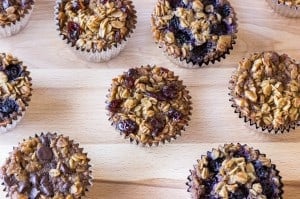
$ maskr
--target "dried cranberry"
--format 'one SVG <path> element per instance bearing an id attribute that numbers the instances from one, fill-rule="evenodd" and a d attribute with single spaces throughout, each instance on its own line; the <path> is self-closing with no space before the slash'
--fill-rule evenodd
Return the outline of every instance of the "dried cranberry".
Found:
<path id="1" fill-rule="evenodd" d="M 161 132 L 164 128 L 165 127 L 165 123 L 164 119 L 157 116 L 156 116 L 149 118 L 147 122 L 150 124 L 151 128 L 151 134 L 153 137 L 157 137 Z"/>
<path id="2" fill-rule="evenodd" d="M 125 74 L 125 78 L 124 83 L 126 87 L 130 89 L 134 87 L 134 83 L 139 74 L 137 70 L 135 69 L 131 69 L 133 68 L 129 69 L 127 73 Z"/>
<path id="3" fill-rule="evenodd" d="M 124 100 L 118 99 L 114 99 L 116 100 L 112 100 L 111 103 L 110 101 L 107 107 L 107 111 L 108 110 L 112 112 L 117 112 L 119 109 L 123 101 Z"/>
<path id="4" fill-rule="evenodd" d="M 15 101 L 10 99 L 6 99 L 6 100 L 0 102 L 0 111 L 3 115 L 5 117 L 9 116 L 11 113 L 16 112 L 17 112 L 19 107 L 17 103 Z"/>
<path id="5" fill-rule="evenodd" d="M 175 99 L 178 95 L 178 90 L 177 85 L 173 84 L 169 84 L 171 85 L 167 85 L 162 88 L 162 95 L 168 99 L 170 100 Z"/>
<path id="6" fill-rule="evenodd" d="M 180 121 L 182 119 L 183 115 L 180 111 L 178 111 L 175 109 L 171 109 L 167 114 L 169 118 L 175 121 Z"/>
<path id="7" fill-rule="evenodd" d="M 74 22 L 68 22 L 68 36 L 70 40 L 73 44 L 75 44 L 79 37 L 81 33 L 81 29 L 79 24 Z"/>
<path id="8" fill-rule="evenodd" d="M 5 72 L 7 76 L 9 81 L 11 81 L 19 77 L 20 77 L 22 70 L 21 72 L 21 68 L 19 64 L 11 64 L 7 66 L 4 72 Z"/>
<path id="9" fill-rule="evenodd" d="M 121 133 L 124 133 L 126 135 L 132 134 L 130 133 L 136 134 L 138 129 L 138 125 L 133 121 L 129 119 L 125 119 L 127 120 L 120 121 L 117 125 L 117 129 L 121 131 Z"/>

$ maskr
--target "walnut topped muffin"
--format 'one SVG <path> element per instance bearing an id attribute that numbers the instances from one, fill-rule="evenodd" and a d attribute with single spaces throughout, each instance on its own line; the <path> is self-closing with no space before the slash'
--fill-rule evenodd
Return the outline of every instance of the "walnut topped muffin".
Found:
<path id="1" fill-rule="evenodd" d="M 114 49 L 114 51 L 109 54 L 115 53 L 117 47 L 119 48 L 124 47 L 124 42 L 128 39 L 135 28 L 136 20 L 136 12 L 132 3 L 130 0 L 62 0 L 57 2 L 56 13 L 56 17 L 58 29 L 63 40 L 65 40 L 79 52 L 82 51 L 86 53 L 86 58 L 91 61 L 107 61 L 108 51 Z M 98 55 L 93 60 L 90 56 L 96 53 L 101 53 L 99 52 L 106 53 L 105 55 Z"/>
<path id="2" fill-rule="evenodd" d="M 197 165 L 193 165 L 195 169 L 191 170 L 191 174 L 188 178 L 189 182 L 186 184 L 189 186 L 188 190 L 192 195 L 192 199 L 204 199 L 208 198 L 215 199 L 281 199 L 283 194 L 281 178 L 274 164 L 272 164 L 270 159 L 266 157 L 266 155 L 246 145 L 236 144 L 225 144 L 225 145 L 208 152 L 199 159 Z"/>
<path id="3" fill-rule="evenodd" d="M 109 112 L 109 119 L 118 131 L 126 138 L 139 144 L 151 146 L 174 139 L 181 134 L 181 131 L 187 126 L 190 119 L 191 107 L 190 97 L 186 88 L 174 73 L 165 68 L 154 66 L 155 67 L 147 66 L 143 67 L 130 69 L 125 73 L 113 79 L 110 91 L 107 97 L 107 109 Z"/>
<path id="4" fill-rule="evenodd" d="M 20 61 L 15 57 L 10 54 L 0 53 L 0 115 L 0 132 L 5 132 L 15 127 L 15 126 L 21 119 L 24 115 L 27 107 L 28 107 L 31 95 L 32 88 L 31 87 L 31 79 L 27 70 L 27 67 Z"/>
<path id="5" fill-rule="evenodd" d="M 280 55 L 275 52 L 264 52 L 253 54 L 241 61 L 238 68 L 230 81 L 231 99 L 236 110 L 236 112 L 240 114 L 240 117 L 244 117 L 246 121 L 250 120 L 250 124 L 255 124 L 257 128 L 267 129 L 268 131 L 281 132 L 287 131 L 299 124 L 300 118 L 300 64 L 296 62 L 285 54 Z"/>
<path id="6" fill-rule="evenodd" d="M 277 14 L 278 13 L 283 16 L 290 17 L 300 17 L 300 1 L 298 0 L 266 0 L 269 4 L 274 10 Z"/>
<path id="7" fill-rule="evenodd" d="M 161 47 L 171 60 L 184 67 L 199 67 L 210 62 L 214 63 L 215 60 L 219 60 L 227 54 L 235 42 L 237 28 L 236 17 L 233 8 L 227 0 L 217 1 L 219 0 L 158 0 L 152 16 L 152 30 L 155 41 Z"/>
<path id="8" fill-rule="evenodd" d="M 3 37 L 10 36 L 17 33 L 26 26 L 31 15 L 32 9 L 33 11 L 34 1 L 32 0 L 3 0 L 1 1 L 0 2 L 0 26 L 1 24 L 0 31 L 0 37 Z"/>
<path id="9" fill-rule="evenodd" d="M 42 134 L 41 135 L 37 135 L 21 142 L 18 146 L 13 149 L 0 171 L 0 176 L 7 193 L 7 197 L 15 199 L 75 199 L 82 198 L 86 193 L 91 184 L 91 172 L 89 164 L 90 160 L 77 143 L 75 143 L 67 137 L 53 133 Z"/>

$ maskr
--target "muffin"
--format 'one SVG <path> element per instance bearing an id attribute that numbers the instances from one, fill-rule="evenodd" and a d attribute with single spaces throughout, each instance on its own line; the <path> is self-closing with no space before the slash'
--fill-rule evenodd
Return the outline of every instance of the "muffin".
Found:
<path id="1" fill-rule="evenodd" d="M 283 16 L 290 17 L 300 17 L 300 1 L 298 0 L 267 0 L 268 3 L 273 10 L 277 13 Z"/>
<path id="2" fill-rule="evenodd" d="M 213 149 L 205 155 L 201 156 L 201 158 L 191 171 L 191 174 L 188 178 L 188 192 L 190 192 L 193 199 L 216 198 L 236 198 L 240 199 L 244 198 L 251 199 L 280 199 L 283 192 L 282 188 L 283 186 L 279 173 L 276 169 L 274 164 L 272 164 L 270 159 L 267 158 L 265 154 L 261 154 L 258 150 L 254 150 L 253 148 L 246 145 L 236 144 L 226 144 L 217 149 Z"/>
<path id="3" fill-rule="evenodd" d="M 255 53 L 244 59 L 240 62 L 238 67 L 231 78 L 230 85 L 230 93 L 232 104 L 236 113 L 238 113 L 240 118 L 244 118 L 244 121 L 250 123 L 250 125 L 255 125 L 256 129 L 266 130 L 273 133 L 289 131 L 292 127 L 293 130 L 299 124 L 300 104 L 300 64 L 296 62 L 285 54 L 280 55 L 275 52 L 264 52 L 260 53 Z"/>
<path id="4" fill-rule="evenodd" d="M 53 133 L 42 134 L 41 135 L 37 135 L 21 142 L 18 146 L 13 149 L 5 163 L 1 168 L 0 175 L 8 197 L 21 199 L 22 198 L 28 198 L 33 199 L 42 198 L 71 199 L 80 198 L 85 195 L 91 183 L 91 172 L 89 164 L 90 160 L 80 147 L 67 137 Z"/>
<path id="5" fill-rule="evenodd" d="M 3 133 L 14 128 L 18 122 L 22 119 L 29 104 L 32 88 L 31 79 L 30 74 L 23 62 L 19 60 L 15 57 L 10 54 L 0 53 L 0 100 L 0 133 Z"/>
<path id="6" fill-rule="evenodd" d="M 89 61 L 96 62 L 102 62 L 107 61 L 118 55 L 125 46 L 131 34 L 135 28 L 136 22 L 136 12 L 131 0 L 61 0 L 57 0 L 55 11 L 55 17 L 60 37 L 64 40 L 73 51 L 80 57 Z"/>
<path id="7" fill-rule="evenodd" d="M 1 24 L 0 31 L 0 38 L 3 37 L 7 37 L 16 34 L 22 30 L 27 24 L 33 10 L 34 5 L 34 1 L 32 0 L 4 0 L 0 2 L 0 26 Z"/>
<path id="8" fill-rule="evenodd" d="M 233 47 L 236 38 L 237 28 L 236 16 L 233 8 L 227 0 L 158 0 L 153 13 L 151 22 L 152 26 L 153 37 L 155 41 L 164 52 L 170 60 L 179 66 L 190 68 L 198 68 L 205 64 L 213 63 L 225 57 Z"/>
<path id="9" fill-rule="evenodd" d="M 178 77 L 171 71 L 165 68 L 154 66 L 148 66 L 133 68 L 113 79 L 106 102 L 109 118 L 113 125 L 125 138 L 129 138 L 131 142 L 134 142 L 143 146 L 148 146 L 157 145 L 178 137 L 188 124 L 191 113 L 191 104 L 189 92 Z"/>

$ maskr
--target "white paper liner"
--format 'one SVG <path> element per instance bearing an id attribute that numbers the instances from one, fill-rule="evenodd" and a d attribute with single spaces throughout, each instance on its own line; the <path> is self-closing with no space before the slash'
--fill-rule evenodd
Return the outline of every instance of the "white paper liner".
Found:
<path id="1" fill-rule="evenodd" d="M 290 17 L 294 18 L 296 17 L 300 17 L 300 6 L 291 6 L 281 3 L 277 0 L 266 0 L 272 9 L 277 13 L 281 15 L 286 17 Z"/>
<path id="2" fill-rule="evenodd" d="M 0 126 L 0 134 L 3 133 L 5 133 L 15 128 L 17 124 L 21 121 L 25 114 L 25 111 L 22 111 L 21 114 L 18 114 L 16 119 L 12 119 L 11 124 L 7 124 L 6 126 Z"/>
<path id="3" fill-rule="evenodd" d="M 14 35 L 18 33 L 25 28 L 28 23 L 30 18 L 33 11 L 34 5 L 31 5 L 31 9 L 28 10 L 28 13 L 27 13 L 21 18 L 19 20 L 8 25 L 2 26 L 0 26 L 0 38 L 8 37 Z"/>

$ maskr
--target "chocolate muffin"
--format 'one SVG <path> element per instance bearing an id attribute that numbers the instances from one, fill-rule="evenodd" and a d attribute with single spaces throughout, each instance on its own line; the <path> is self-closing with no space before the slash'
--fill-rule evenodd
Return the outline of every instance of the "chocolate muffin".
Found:
<path id="1" fill-rule="evenodd" d="M 238 67 L 231 79 L 230 84 L 230 93 L 232 104 L 236 113 L 238 113 L 240 118 L 244 118 L 245 122 L 248 122 L 253 125 L 258 129 L 267 130 L 270 132 L 284 132 L 294 128 L 299 125 L 300 115 L 300 64 L 285 54 L 280 55 L 275 52 L 263 52 L 261 53 L 255 53 L 244 59 L 240 62 Z"/>
<path id="2" fill-rule="evenodd" d="M 21 199 L 36 199 L 40 198 L 71 199 L 80 198 L 86 194 L 88 188 L 91 184 L 91 172 L 89 164 L 90 160 L 80 147 L 67 137 L 53 133 L 42 134 L 41 135 L 37 135 L 21 142 L 18 146 L 13 149 L 5 163 L 1 168 L 0 175 L 8 197 Z"/>
<path id="3" fill-rule="evenodd" d="M 233 8 L 227 0 L 158 0 L 152 15 L 152 29 L 154 40 L 164 51 L 168 58 L 176 64 L 183 67 L 192 68 L 200 67 L 205 64 L 214 63 L 215 61 L 225 57 L 233 47 L 236 38 L 237 28 L 236 16 Z"/>
<path id="4" fill-rule="evenodd" d="M 273 10 L 277 13 L 283 16 L 290 17 L 300 17 L 300 1 L 298 0 L 267 0 L 267 1 Z"/>
<path id="5" fill-rule="evenodd" d="M 98 62 L 107 61 L 118 55 L 125 46 L 131 34 L 135 28 L 136 22 L 136 13 L 132 1 L 128 0 L 62 0 L 57 2 L 55 13 L 55 16 L 58 30 L 61 37 L 77 55 L 89 61 Z"/>
<path id="6" fill-rule="evenodd" d="M 34 1 L 32 0 L 2 0 L 0 3 L 0 37 L 5 37 L 10 36 L 16 34 L 22 30 L 27 24 L 33 10 L 34 5 Z"/>
<path id="7" fill-rule="evenodd" d="M 19 60 L 15 57 L 10 54 L 0 53 L 0 100 L 0 133 L 5 132 L 14 128 L 18 122 L 22 119 L 29 104 L 31 95 L 32 87 L 30 74 L 23 62 Z"/>
<path id="8" fill-rule="evenodd" d="M 253 148 L 246 145 L 236 144 L 225 144 L 224 146 L 220 146 L 218 149 L 214 149 L 201 157 L 201 158 L 191 171 L 191 174 L 188 178 L 188 190 L 191 194 L 193 199 L 204 199 L 208 198 L 215 199 L 227 198 L 236 199 L 234 198 L 243 199 L 278 199 L 282 198 L 282 192 L 283 194 L 281 178 L 279 175 L 279 171 L 276 170 L 275 165 L 271 163 L 271 160 L 267 158 L 265 154 L 261 154 L 258 150 L 254 150 Z"/>
<path id="9" fill-rule="evenodd" d="M 190 119 L 191 111 L 191 98 L 188 91 L 179 78 L 171 71 L 165 68 L 154 66 L 152 67 L 148 66 L 129 69 L 128 71 L 112 80 L 112 84 L 106 101 L 109 118 L 113 125 L 125 138 L 129 138 L 131 142 L 134 142 L 138 144 L 152 146 L 161 143 L 169 142 L 173 139 L 180 135 L 182 130 L 187 126 Z"/>

